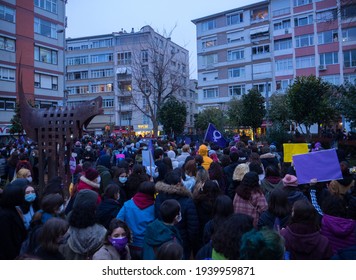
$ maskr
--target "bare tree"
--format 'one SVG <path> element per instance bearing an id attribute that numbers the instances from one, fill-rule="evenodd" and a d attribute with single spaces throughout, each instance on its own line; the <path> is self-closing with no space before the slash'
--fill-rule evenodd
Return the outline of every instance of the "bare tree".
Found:
<path id="1" fill-rule="evenodd" d="M 188 51 L 177 45 L 171 41 L 170 36 L 173 30 L 166 36 L 161 35 L 157 32 L 155 32 L 149 27 L 144 27 L 147 32 L 140 37 L 140 41 L 132 54 L 131 71 L 132 84 L 131 93 L 131 100 L 134 110 L 143 114 L 151 120 L 153 127 L 154 135 L 157 135 L 159 124 L 157 118 L 157 113 L 163 104 L 169 97 L 174 96 L 181 101 L 187 93 L 189 88 L 189 62 Z"/>

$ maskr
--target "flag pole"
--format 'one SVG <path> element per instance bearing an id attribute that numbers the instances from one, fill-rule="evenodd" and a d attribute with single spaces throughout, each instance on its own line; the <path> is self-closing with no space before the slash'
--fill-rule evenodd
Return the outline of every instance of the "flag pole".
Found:
<path id="1" fill-rule="evenodd" d="M 210 124 L 209 122 L 208 127 L 206 130 L 205 135 L 203 141 L 204 143 L 206 140 L 207 134 L 209 130 L 209 129 L 211 122 Z"/>

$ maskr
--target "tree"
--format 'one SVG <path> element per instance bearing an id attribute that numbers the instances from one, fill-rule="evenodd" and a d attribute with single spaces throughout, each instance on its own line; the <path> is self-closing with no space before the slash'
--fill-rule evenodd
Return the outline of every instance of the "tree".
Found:
<path id="1" fill-rule="evenodd" d="M 242 111 L 241 113 L 242 107 L 242 101 L 241 99 L 233 98 L 227 104 L 227 114 L 230 126 L 234 128 L 241 126 L 241 117 Z"/>
<path id="2" fill-rule="evenodd" d="M 23 129 L 24 131 L 21 120 L 20 107 L 18 103 L 16 103 L 15 112 L 14 116 L 13 117 L 10 121 L 11 123 L 10 134 L 15 135 L 13 134 L 17 134 L 19 135 L 23 134 Z"/>
<path id="3" fill-rule="evenodd" d="M 270 102 L 269 115 L 269 120 L 273 122 L 274 123 L 278 123 L 282 125 L 283 126 L 287 124 L 290 120 L 286 94 L 278 94 L 276 93 L 271 95 L 269 102 Z"/>
<path id="4" fill-rule="evenodd" d="M 261 126 L 264 116 L 265 118 L 266 111 L 264 103 L 265 103 L 265 99 L 262 95 L 257 89 L 254 88 L 250 90 L 249 89 L 248 93 L 242 96 L 242 103 L 240 119 L 241 121 L 241 125 L 246 126 L 250 126 L 255 134 L 257 128 Z"/>
<path id="5" fill-rule="evenodd" d="M 227 118 L 221 110 L 217 108 L 213 107 L 209 108 L 207 108 L 201 112 L 195 115 L 195 127 L 199 133 L 203 133 L 208 127 L 209 123 L 210 123 L 214 124 L 217 129 L 222 132 L 224 129 L 225 125 L 227 121 Z"/>
<path id="6" fill-rule="evenodd" d="M 174 96 L 178 99 L 182 99 L 188 91 L 189 79 L 188 67 L 189 63 L 189 59 L 188 54 L 182 51 L 178 51 L 177 47 L 171 42 L 170 38 L 173 30 L 166 36 L 162 36 L 155 32 L 148 25 L 142 29 L 144 34 L 142 41 L 137 43 L 138 49 L 134 50 L 132 60 L 131 68 L 132 84 L 130 89 L 131 101 L 134 108 L 150 119 L 153 125 L 154 134 L 157 135 L 159 122 L 158 124 L 157 113 L 168 98 Z"/>
<path id="7" fill-rule="evenodd" d="M 354 84 L 349 83 L 345 85 L 340 87 L 339 91 L 340 109 L 341 113 L 345 118 L 346 120 L 350 122 L 350 126 L 355 129 L 356 125 L 356 85 Z"/>
<path id="8" fill-rule="evenodd" d="M 162 124 L 165 132 L 171 134 L 176 134 L 174 135 L 181 134 L 184 130 L 184 126 L 186 121 L 187 113 L 187 109 L 184 103 L 178 101 L 175 97 L 171 96 L 164 102 L 158 111 L 157 114 L 158 121 Z"/>
<path id="9" fill-rule="evenodd" d="M 330 102 L 328 102 L 330 95 L 330 85 L 313 75 L 308 76 L 301 76 L 296 78 L 294 83 L 287 89 L 287 102 L 291 119 L 296 122 L 303 134 L 310 138 L 310 126 L 317 123 L 326 118 L 325 112 L 329 112 L 332 110 Z M 301 125 L 305 125 L 305 133 Z"/>

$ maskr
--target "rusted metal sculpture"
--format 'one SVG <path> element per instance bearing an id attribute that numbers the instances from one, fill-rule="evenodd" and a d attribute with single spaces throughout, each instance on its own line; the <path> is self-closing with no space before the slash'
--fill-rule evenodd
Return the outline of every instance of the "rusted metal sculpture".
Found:
<path id="1" fill-rule="evenodd" d="M 18 87 L 20 111 L 22 124 L 27 136 L 38 144 L 39 158 L 39 183 L 40 191 L 43 190 L 45 183 L 45 167 L 47 167 L 48 180 L 55 176 L 61 176 L 66 183 L 68 176 L 65 171 L 65 158 L 69 159 L 72 152 L 72 140 L 82 138 L 83 131 L 94 117 L 103 113 L 102 104 L 102 97 L 98 97 L 94 99 L 75 106 L 57 107 L 52 107 L 45 109 L 39 109 L 31 107 L 26 99 L 22 84 L 22 80 L 19 79 L 19 87 Z"/>

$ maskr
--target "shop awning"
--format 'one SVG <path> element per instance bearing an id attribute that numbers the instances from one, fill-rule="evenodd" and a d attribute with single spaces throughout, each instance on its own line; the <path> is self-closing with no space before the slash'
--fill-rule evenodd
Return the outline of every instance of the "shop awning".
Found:
<path id="1" fill-rule="evenodd" d="M 269 32 L 269 26 L 263 26 L 263 27 L 252 29 L 250 32 L 250 36 L 257 35 L 255 34 L 265 33 Z"/>

